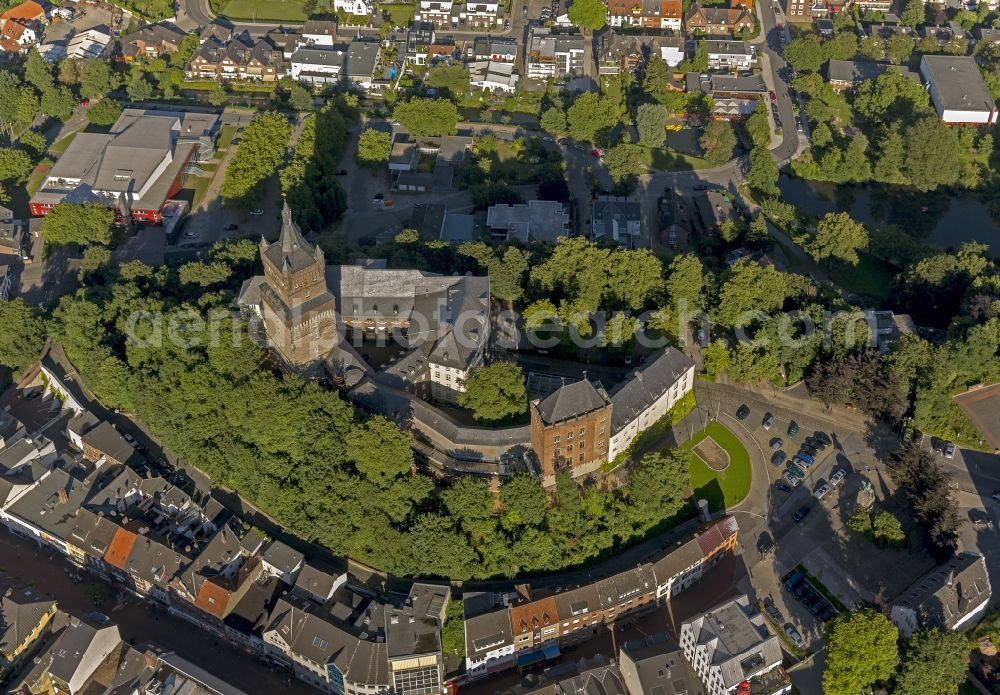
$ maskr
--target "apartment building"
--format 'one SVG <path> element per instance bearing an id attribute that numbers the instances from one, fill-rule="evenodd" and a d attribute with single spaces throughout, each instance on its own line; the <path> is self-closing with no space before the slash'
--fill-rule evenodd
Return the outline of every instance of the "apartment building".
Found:
<path id="1" fill-rule="evenodd" d="M 578 33 L 555 33 L 550 29 L 542 27 L 531 27 L 526 48 L 526 77 L 536 79 L 561 78 L 571 75 L 583 74 L 584 69 L 584 38 Z"/>

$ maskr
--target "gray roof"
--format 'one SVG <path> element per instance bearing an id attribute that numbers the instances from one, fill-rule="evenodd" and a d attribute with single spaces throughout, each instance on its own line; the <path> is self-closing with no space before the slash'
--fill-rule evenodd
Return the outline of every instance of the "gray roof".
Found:
<path id="1" fill-rule="evenodd" d="M 83 434 L 82 441 L 87 445 L 91 446 L 116 461 L 122 463 L 129 461 L 137 452 L 108 421 L 103 421 Z"/>
<path id="2" fill-rule="evenodd" d="M 455 213 L 447 213 L 444 218 L 444 223 L 440 235 L 440 240 L 456 243 L 473 240 L 475 238 L 474 219 L 473 215 L 469 214 Z"/>
<path id="3" fill-rule="evenodd" d="M 499 37 L 477 36 L 474 41 L 474 54 L 477 58 L 481 56 L 504 55 L 515 56 L 517 52 L 517 43 L 513 38 Z"/>
<path id="4" fill-rule="evenodd" d="M 23 224 L 19 221 L 12 221 L 0 223 L 0 247 L 13 249 L 15 253 L 19 252 L 22 246 L 24 234 L 24 229 Z"/>
<path id="5" fill-rule="evenodd" d="M 303 591 L 325 598 L 331 595 L 338 577 L 321 570 L 308 563 L 305 563 L 295 582 L 295 587 Z"/>
<path id="6" fill-rule="evenodd" d="M 600 596 L 598 592 L 597 583 L 584 585 L 572 590 L 560 592 L 555 595 L 558 616 L 561 621 L 577 618 L 583 615 L 592 614 L 602 609 Z"/>
<path id="7" fill-rule="evenodd" d="M 700 76 L 695 73 L 688 73 L 686 80 L 688 84 L 688 90 L 692 92 L 692 78 L 702 91 L 711 94 L 717 94 L 735 93 L 744 94 L 749 93 L 762 95 L 767 93 L 768 89 L 760 74 L 742 75 L 730 75 L 712 74 L 705 76 Z"/>
<path id="8" fill-rule="evenodd" d="M 163 22 L 156 24 L 148 25 L 122 37 L 120 41 L 124 47 L 140 41 L 149 44 L 179 44 L 187 34 L 171 22 Z"/>
<path id="9" fill-rule="evenodd" d="M 417 611 L 412 607 L 406 606 L 402 608 L 386 608 L 385 613 L 385 628 L 387 655 L 390 659 L 412 656 L 439 653 L 441 649 L 441 641 L 440 628 L 436 619 Z"/>
<path id="10" fill-rule="evenodd" d="M 620 430 L 666 393 L 695 364 L 690 357 L 671 347 L 663 350 L 632 373 L 629 378 L 612 392 L 611 401 L 614 406 L 612 417 L 612 433 Z"/>
<path id="11" fill-rule="evenodd" d="M 54 469 L 33 487 L 25 493 L 6 510 L 7 514 L 23 520 L 60 539 L 67 539 L 76 525 L 75 515 L 89 490 L 94 477 L 85 482 L 72 477 L 61 469 Z"/>
<path id="12" fill-rule="evenodd" d="M 299 228 L 292 219 L 290 209 L 286 202 L 283 207 L 281 232 L 277 242 L 268 245 L 262 238 L 262 254 L 277 269 L 287 268 L 289 272 L 295 273 L 309 267 L 322 258 L 322 252 L 318 246 L 314 247 L 305 240 Z"/>
<path id="13" fill-rule="evenodd" d="M 336 21 L 309 19 L 303 25 L 301 31 L 303 35 L 320 35 L 332 37 L 336 35 L 337 25 Z"/>
<path id="14" fill-rule="evenodd" d="M 20 588 L 15 590 L 9 588 L 0 601 L 0 653 L 13 654 L 25 641 L 38 626 L 44 615 L 55 608 L 55 601 L 40 594 L 36 589 Z"/>
<path id="15" fill-rule="evenodd" d="M 555 243 L 559 237 L 568 235 L 569 215 L 563 204 L 557 201 L 532 200 L 522 204 L 499 204 L 489 207 L 487 215 L 487 225 L 496 230 L 506 230 L 510 238 L 517 239 L 526 243 L 532 240 Z"/>
<path id="16" fill-rule="evenodd" d="M 611 196 L 612 197 L 602 197 L 593 202 L 592 213 L 594 233 L 596 238 L 618 239 L 623 235 L 630 235 L 630 223 L 641 223 L 641 205 L 637 202 L 630 199 Z"/>
<path id="17" fill-rule="evenodd" d="M 904 66 L 898 66 L 887 63 L 859 60 L 837 60 L 832 59 L 827 63 L 828 80 L 858 84 L 867 80 L 873 79 L 890 70 L 898 72 L 911 79 L 919 80 L 918 75 Z"/>
<path id="18" fill-rule="evenodd" d="M 741 55 L 753 55 L 754 50 L 752 44 L 746 41 L 706 39 L 707 50 L 709 54 Z"/>
<path id="19" fill-rule="evenodd" d="M 925 55 L 921 59 L 921 72 L 935 86 L 941 102 L 935 104 L 939 109 L 946 110 L 973 111 L 991 111 L 996 109 L 996 105 L 986 85 L 978 65 L 973 57 L 962 56 Z"/>
<path id="20" fill-rule="evenodd" d="M 698 676 L 684 657 L 682 651 L 676 649 L 664 633 L 642 640 L 628 643 L 621 649 L 619 667 L 624 681 L 630 693 L 648 695 L 704 695 L 705 689 Z"/>
<path id="21" fill-rule="evenodd" d="M 72 681 L 94 641 L 108 633 L 118 634 L 118 627 L 113 625 L 100 628 L 78 619 L 73 618 L 51 649 L 52 660 L 48 667 L 48 672 L 67 683 Z"/>
<path id="22" fill-rule="evenodd" d="M 561 695 L 627 695 L 616 663 L 612 663 L 605 666 L 598 666 L 564 679 L 555 684 L 554 692 Z"/>
<path id="23" fill-rule="evenodd" d="M 595 384 L 585 378 L 579 381 L 560 387 L 555 391 L 535 406 L 544 424 L 550 425 L 595 411 L 607 406 L 610 402 L 605 391 L 599 382 Z"/>
<path id="24" fill-rule="evenodd" d="M 377 64 L 380 51 L 380 46 L 376 41 L 354 41 L 350 44 L 344 64 L 343 73 L 348 79 L 360 79 L 367 80 L 372 78 Z"/>
<path id="25" fill-rule="evenodd" d="M 467 655 L 473 658 L 479 658 L 483 655 L 501 646 L 513 644 L 513 638 L 509 610 L 502 609 L 468 618 L 464 621 L 466 650 Z"/>
<path id="26" fill-rule="evenodd" d="M 596 588 L 603 607 L 608 608 L 619 606 L 627 601 L 656 590 L 656 582 L 651 565 L 645 564 L 617 574 L 597 582 Z"/>
<path id="27" fill-rule="evenodd" d="M 316 47 L 304 46 L 295 51 L 291 58 L 291 62 L 298 64 L 322 66 L 328 67 L 335 66 L 343 67 L 345 61 L 347 49 L 346 45 L 322 47 Z"/>
<path id="28" fill-rule="evenodd" d="M 991 597 L 991 587 L 984 559 L 981 555 L 971 552 L 962 552 L 919 579 L 898 597 L 892 604 L 913 609 L 919 614 L 923 625 L 951 629 L 972 610 Z"/>
<path id="29" fill-rule="evenodd" d="M 292 572 L 301 566 L 304 560 L 304 554 L 279 541 L 275 540 L 265 550 L 261 556 L 263 561 L 275 567 L 283 572 Z"/>

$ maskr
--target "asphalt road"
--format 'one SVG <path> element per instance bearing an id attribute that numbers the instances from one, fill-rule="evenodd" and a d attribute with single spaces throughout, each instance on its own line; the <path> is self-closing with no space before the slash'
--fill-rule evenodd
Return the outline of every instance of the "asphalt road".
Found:
<path id="1" fill-rule="evenodd" d="M 290 677 L 283 671 L 267 666 L 256 658 L 184 620 L 127 595 L 119 600 L 107 600 L 100 609 L 118 626 L 123 640 L 133 640 L 137 644 L 152 641 L 174 652 L 234 686 L 250 694 L 279 692 L 303 695 L 318 692 L 305 683 Z M 11 533 L 4 528 L 0 535 L 0 577 L 32 582 L 34 587 L 56 599 L 60 609 L 74 615 L 83 616 L 95 610 L 92 594 L 96 584 L 106 586 L 108 596 L 116 592 L 110 585 L 96 579 L 76 583 L 70 576 L 70 565 L 61 555 Z"/>
<path id="2" fill-rule="evenodd" d="M 766 53 L 772 73 L 772 79 L 777 99 L 778 112 L 782 122 L 782 143 L 771 151 L 776 162 L 784 163 L 791 159 L 798 149 L 799 141 L 794 120 L 794 113 L 787 83 L 781 76 L 787 67 L 780 51 L 780 34 L 772 0 L 764 0 L 756 4 L 762 24 L 762 35 L 765 41 L 758 45 L 758 50 Z"/>

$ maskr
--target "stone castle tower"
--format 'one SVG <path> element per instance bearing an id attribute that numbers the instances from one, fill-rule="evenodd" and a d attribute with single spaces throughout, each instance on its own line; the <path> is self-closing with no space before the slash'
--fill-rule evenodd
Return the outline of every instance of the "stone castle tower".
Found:
<path id="1" fill-rule="evenodd" d="M 265 280 L 261 287 L 261 313 L 269 345 L 291 370 L 306 372 L 316 367 L 337 345 L 336 301 L 327 288 L 325 259 L 322 250 L 309 244 L 291 218 L 291 212 L 286 202 L 282 212 L 282 227 L 280 237 L 275 243 L 269 244 L 262 238 L 260 248 Z"/>

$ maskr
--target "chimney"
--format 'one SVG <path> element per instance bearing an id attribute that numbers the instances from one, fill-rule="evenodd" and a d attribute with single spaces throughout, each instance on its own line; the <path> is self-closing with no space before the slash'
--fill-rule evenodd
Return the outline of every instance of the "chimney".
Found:
<path id="1" fill-rule="evenodd" d="M 65 489 L 58 489 L 58 500 L 59 504 L 64 504 L 68 502 L 68 495 Z"/>

